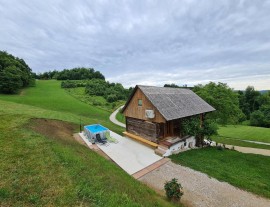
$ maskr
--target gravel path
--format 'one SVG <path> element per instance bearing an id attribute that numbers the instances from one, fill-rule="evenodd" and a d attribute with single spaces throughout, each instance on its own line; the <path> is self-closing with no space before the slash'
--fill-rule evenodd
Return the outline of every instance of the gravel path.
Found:
<path id="1" fill-rule="evenodd" d="M 126 125 L 120 122 L 116 119 L 116 115 L 120 109 L 121 109 L 125 106 L 122 106 L 120 107 L 111 114 L 109 118 L 112 123 L 113 121 L 113 123 L 122 127 L 126 128 Z"/>
<path id="2" fill-rule="evenodd" d="M 248 192 L 239 189 L 225 182 L 221 182 L 213 178 L 209 178 L 207 175 L 202 173 L 180 165 L 175 164 L 170 161 L 163 165 L 159 168 L 145 175 L 139 179 L 141 181 L 160 192 L 163 191 L 164 183 L 169 180 L 173 178 L 177 178 L 182 185 L 184 190 L 184 195 L 181 200 L 182 203 L 187 206 L 210 207 L 216 206 L 227 207 L 266 207 L 270 206 L 270 200 L 260 197 Z"/>

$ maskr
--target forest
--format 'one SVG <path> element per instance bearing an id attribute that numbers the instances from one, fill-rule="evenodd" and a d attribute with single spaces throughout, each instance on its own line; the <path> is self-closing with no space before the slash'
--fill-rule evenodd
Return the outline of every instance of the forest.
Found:
<path id="1" fill-rule="evenodd" d="M 95 71 L 93 68 L 89 68 L 79 67 L 78 68 L 68 69 L 64 69 L 61 71 L 59 71 L 55 70 L 38 74 L 35 76 L 37 80 L 38 79 L 49 80 L 49 79 L 64 80 L 77 80 L 96 79 L 101 79 L 105 80 L 105 77 L 99 71 Z"/>

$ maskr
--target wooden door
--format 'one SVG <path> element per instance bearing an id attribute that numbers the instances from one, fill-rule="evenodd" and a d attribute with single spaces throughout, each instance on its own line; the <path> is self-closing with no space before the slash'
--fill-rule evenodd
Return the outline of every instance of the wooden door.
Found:
<path id="1" fill-rule="evenodd" d="M 166 122 L 167 123 L 163 126 L 165 126 L 164 133 L 165 137 L 172 136 L 173 136 L 173 122 L 171 121 L 170 121 Z"/>

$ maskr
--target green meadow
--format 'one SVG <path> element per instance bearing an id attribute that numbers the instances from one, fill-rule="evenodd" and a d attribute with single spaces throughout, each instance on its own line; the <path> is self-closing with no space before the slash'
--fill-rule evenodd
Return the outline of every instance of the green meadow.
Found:
<path id="1" fill-rule="evenodd" d="M 78 143 L 72 136 L 72 132 L 78 132 L 80 120 L 85 124 L 100 123 L 119 133 L 123 132 L 123 129 L 109 122 L 109 116 L 110 112 L 100 109 L 77 100 L 68 94 L 65 90 L 60 88 L 60 82 L 56 81 L 38 81 L 36 87 L 23 90 L 19 95 L 0 95 L 0 202 L 0 206 L 171 206 L 176 205 L 171 203 L 148 187 L 136 180 L 125 172 L 112 162 L 107 160 L 95 152 L 90 150 L 85 146 Z M 47 123 L 52 122 L 49 120 L 61 120 L 61 123 L 68 126 L 72 123 L 72 129 L 71 133 L 67 135 L 57 131 L 53 137 L 46 133 L 50 128 L 44 130 L 42 134 L 36 130 L 43 127 L 35 124 L 40 118 Z"/>
<path id="2" fill-rule="evenodd" d="M 269 177 L 270 167 L 270 157 L 266 156 L 250 154 L 241 153 L 233 150 L 219 150 L 215 147 L 206 147 L 208 148 L 190 150 L 179 154 L 170 156 L 173 162 L 183 165 L 202 172 L 206 174 L 219 180 L 227 182 L 242 189 L 246 190 L 265 197 L 270 198 L 270 181 Z"/>
<path id="3" fill-rule="evenodd" d="M 213 137 L 212 139 L 217 142 L 219 143 L 223 143 L 238 146 L 249 147 L 266 149 L 270 149 L 270 145 L 259 144 L 247 142 L 246 142 L 242 140 L 255 141 L 267 143 L 270 143 L 270 128 L 257 127 L 241 125 L 229 125 L 227 126 L 221 126 L 218 131 L 218 135 Z"/>
<path id="4" fill-rule="evenodd" d="M 111 123 L 108 118 L 111 112 L 104 110 L 83 102 L 69 95 L 68 92 L 60 87 L 61 82 L 54 80 L 39 80 L 36 87 L 28 88 L 24 90 L 18 95 L 5 95 L 1 94 L 0 97 L 1 106 L 0 111 L 6 112 L 14 114 L 29 114 L 34 117 L 40 117 L 63 120 L 78 124 L 79 126 L 80 122 L 85 125 L 95 123 L 99 123 L 119 133 L 123 132 L 123 129 Z"/>

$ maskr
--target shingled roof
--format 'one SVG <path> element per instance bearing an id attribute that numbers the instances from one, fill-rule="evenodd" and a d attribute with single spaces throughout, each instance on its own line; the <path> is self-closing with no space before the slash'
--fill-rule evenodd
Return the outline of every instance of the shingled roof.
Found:
<path id="1" fill-rule="evenodd" d="M 195 115 L 208 112 L 216 110 L 196 94 L 192 91 L 188 89 L 179 88 L 161 87 L 147 86 L 137 85 L 135 88 L 133 93 L 130 98 L 127 102 L 122 111 L 124 111 L 127 106 L 138 88 L 142 91 L 149 100 L 154 106 L 162 115 L 167 121 Z"/>

